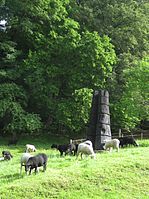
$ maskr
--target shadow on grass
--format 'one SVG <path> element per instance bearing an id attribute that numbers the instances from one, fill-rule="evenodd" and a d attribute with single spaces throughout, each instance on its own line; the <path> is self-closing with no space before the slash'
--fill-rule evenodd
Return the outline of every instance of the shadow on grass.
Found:
<path id="1" fill-rule="evenodd" d="M 5 176 L 0 176 L 1 180 L 1 182 L 7 183 L 10 182 L 20 179 L 24 178 L 24 175 L 20 175 L 20 173 L 13 173 L 15 174 L 3 175 Z"/>

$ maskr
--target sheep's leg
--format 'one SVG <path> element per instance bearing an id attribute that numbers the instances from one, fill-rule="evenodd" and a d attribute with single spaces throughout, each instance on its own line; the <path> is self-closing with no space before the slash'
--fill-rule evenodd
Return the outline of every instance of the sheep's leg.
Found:
<path id="1" fill-rule="evenodd" d="M 35 174 L 37 174 L 38 170 L 36 166 L 35 169 Z"/>
<path id="2" fill-rule="evenodd" d="M 31 171 L 32 169 L 30 167 L 29 175 L 31 175 Z"/>
<path id="3" fill-rule="evenodd" d="M 25 166 L 25 171 L 27 176 L 27 174 L 26 165 L 23 166 Z"/>
<path id="4" fill-rule="evenodd" d="M 79 153 L 77 151 L 76 156 L 76 161 L 78 159 Z"/>
<path id="5" fill-rule="evenodd" d="M 46 171 L 46 164 L 44 164 L 43 167 L 43 171 Z"/>
<path id="6" fill-rule="evenodd" d="M 22 163 L 20 169 L 20 174 L 22 174 Z"/>

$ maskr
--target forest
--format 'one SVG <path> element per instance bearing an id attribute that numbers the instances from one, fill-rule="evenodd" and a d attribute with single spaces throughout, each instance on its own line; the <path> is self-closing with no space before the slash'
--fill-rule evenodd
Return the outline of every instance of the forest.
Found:
<path id="1" fill-rule="evenodd" d="M 135 128 L 140 127 L 141 123 L 149 120 L 149 105 L 148 103 L 149 95 L 149 0 L 60 0 L 36 0 L 32 1 L 26 0 L 0 0 L 0 21 L 5 23 L 0 28 L 0 135 L 11 134 L 19 135 L 23 133 L 31 134 L 42 133 L 56 133 L 64 135 L 79 135 L 83 133 L 88 125 L 90 113 L 93 91 L 103 89 L 108 90 L 110 97 L 111 128 L 114 133 L 120 128 L 130 132 Z"/>

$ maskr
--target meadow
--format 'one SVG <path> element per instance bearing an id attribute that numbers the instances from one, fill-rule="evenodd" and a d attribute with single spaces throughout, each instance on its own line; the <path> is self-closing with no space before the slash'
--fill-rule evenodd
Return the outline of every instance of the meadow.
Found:
<path id="1" fill-rule="evenodd" d="M 46 198 L 55 199 L 124 199 L 149 199 L 149 140 L 138 140 L 140 147 L 129 147 L 121 149 L 119 153 L 114 151 L 111 153 L 108 152 L 96 153 L 96 160 L 85 157 L 82 161 L 80 157 L 77 161 L 75 156 L 68 156 L 60 157 L 58 151 L 50 148 L 52 143 L 63 143 L 68 141 L 50 137 L 45 137 L 25 138 L 19 141 L 19 143 L 15 146 L 7 146 L 7 140 L 0 138 L 0 155 L 3 150 L 9 150 L 14 156 L 11 161 L 0 161 L 0 199 L 42 199 Z M 25 149 L 25 145 L 26 143 L 34 144 L 38 150 L 35 154 L 42 152 L 46 153 L 48 156 L 48 163 L 46 172 L 42 172 L 42 170 L 37 174 L 32 173 L 30 176 L 26 176 L 24 169 L 22 175 L 19 174 L 20 166 L 20 158 Z"/>

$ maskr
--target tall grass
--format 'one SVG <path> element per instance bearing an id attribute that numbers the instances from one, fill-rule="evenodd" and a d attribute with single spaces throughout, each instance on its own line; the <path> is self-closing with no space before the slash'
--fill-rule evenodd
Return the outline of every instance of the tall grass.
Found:
<path id="1" fill-rule="evenodd" d="M 7 146 L 5 140 L 0 145 L 0 152 L 5 149 L 9 150 L 15 157 L 10 161 L 0 161 L 0 199 L 42 199 L 46 198 L 61 199 L 127 199 L 149 199 L 149 140 L 145 140 L 139 141 L 140 147 L 131 147 L 120 149 L 119 153 L 115 152 L 111 153 L 105 152 L 101 153 L 97 153 L 97 157 L 96 160 L 88 158 L 80 159 L 76 160 L 76 157 L 71 156 L 59 157 L 59 152 L 55 150 L 50 149 L 50 145 L 55 142 L 59 142 L 53 138 L 44 138 L 36 138 L 32 141 L 28 139 L 25 139 L 19 142 L 17 146 Z M 20 159 L 21 155 L 24 151 L 24 147 L 26 143 L 34 144 L 38 150 L 37 152 L 45 152 L 48 156 L 48 163 L 46 172 L 40 171 L 37 175 L 33 174 L 29 176 L 26 176 L 24 170 L 22 175 L 19 174 L 20 164 Z"/>

